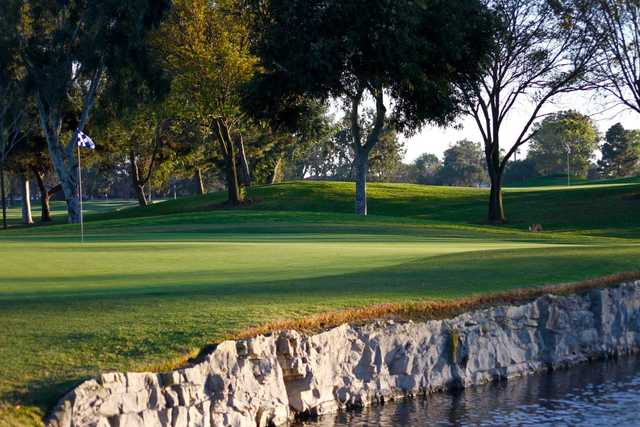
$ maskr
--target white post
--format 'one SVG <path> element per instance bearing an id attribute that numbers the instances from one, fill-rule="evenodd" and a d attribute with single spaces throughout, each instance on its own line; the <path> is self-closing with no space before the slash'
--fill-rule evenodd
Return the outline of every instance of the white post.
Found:
<path id="1" fill-rule="evenodd" d="M 78 163 L 78 175 L 79 191 L 80 213 L 80 219 L 81 239 L 81 243 L 84 243 L 84 235 L 83 212 L 83 200 L 82 185 L 81 168 L 80 151 L 80 147 L 77 143 L 77 137 L 76 140 L 77 151 Z"/>

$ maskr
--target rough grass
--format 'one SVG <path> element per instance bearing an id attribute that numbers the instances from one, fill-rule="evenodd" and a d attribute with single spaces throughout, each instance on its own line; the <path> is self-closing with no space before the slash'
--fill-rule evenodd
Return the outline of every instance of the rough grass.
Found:
<path id="1" fill-rule="evenodd" d="M 601 184 L 564 189 L 555 188 L 510 190 L 504 197 L 511 223 L 498 229 L 484 224 L 485 190 L 382 184 L 370 185 L 370 218 L 352 216 L 353 184 L 302 182 L 253 189 L 254 206 L 236 211 L 214 208 L 224 196 L 217 194 L 113 212 L 96 212 L 88 216 L 86 245 L 78 244 L 78 226 L 61 224 L 65 215 L 56 216 L 56 224 L 44 227 L 14 228 L 0 234 L 0 261 L 3 273 L 0 279 L 0 401 L 23 405 L 18 411 L 12 405 L 0 410 L 0 419 L 14 419 L 44 412 L 66 389 L 106 368 L 143 370 L 155 366 L 173 366 L 208 344 L 226 338 L 297 322 L 302 329 L 385 316 L 444 316 L 483 302 L 482 298 L 522 288 L 536 288 L 548 284 L 573 282 L 637 269 L 640 246 L 637 240 L 640 202 L 630 199 L 640 188 L 634 183 Z M 542 223 L 547 231 L 536 235 L 524 231 L 529 223 Z"/>

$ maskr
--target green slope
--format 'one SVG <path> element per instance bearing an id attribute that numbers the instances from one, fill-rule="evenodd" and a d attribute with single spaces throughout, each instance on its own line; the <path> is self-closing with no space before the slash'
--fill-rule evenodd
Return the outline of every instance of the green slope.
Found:
<path id="1" fill-rule="evenodd" d="M 560 231 L 576 231 L 582 234 L 607 235 L 627 237 L 640 235 L 636 230 L 640 213 L 640 180 L 636 179 L 609 181 L 594 181 L 589 184 L 571 187 L 509 188 L 505 190 L 504 199 L 509 224 L 504 228 L 525 231 L 532 222 L 542 224 L 545 230 Z M 369 211 L 372 215 L 425 221 L 434 221 L 449 224 L 483 225 L 485 221 L 488 190 L 467 188 L 375 183 L 368 186 Z M 256 187 L 249 192 L 255 204 L 245 209 L 251 211 L 289 211 L 351 213 L 353 209 L 354 186 L 350 183 L 322 182 L 293 182 L 272 186 Z M 172 200 L 145 208 L 133 208 L 96 216 L 100 219 L 127 218 L 152 216 L 201 211 L 209 212 L 222 209 L 224 194 L 214 194 L 209 196 Z"/>

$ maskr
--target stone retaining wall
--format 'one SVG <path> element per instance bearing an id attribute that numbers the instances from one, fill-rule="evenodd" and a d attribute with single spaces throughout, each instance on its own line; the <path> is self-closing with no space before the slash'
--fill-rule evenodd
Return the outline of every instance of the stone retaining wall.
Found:
<path id="1" fill-rule="evenodd" d="M 584 294 L 564 297 L 545 296 L 519 306 L 504 306 L 466 313 L 450 320 L 414 323 L 378 322 L 363 326 L 344 325 L 316 335 L 308 336 L 295 331 L 284 331 L 268 336 L 259 336 L 248 340 L 223 342 L 198 364 L 166 373 L 105 373 L 97 379 L 86 381 L 64 397 L 49 417 L 47 425 L 51 427 L 217 426 L 260 427 L 285 424 L 297 414 L 322 415 L 346 408 L 408 396 L 420 395 L 452 387 L 461 387 L 530 374 L 542 370 L 566 367 L 594 359 L 636 352 L 640 347 L 640 281 L 613 288 L 594 290 Z"/>

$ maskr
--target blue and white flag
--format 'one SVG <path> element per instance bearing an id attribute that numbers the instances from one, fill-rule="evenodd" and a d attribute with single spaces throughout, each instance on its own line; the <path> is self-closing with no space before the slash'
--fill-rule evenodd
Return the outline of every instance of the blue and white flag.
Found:
<path id="1" fill-rule="evenodd" d="M 95 149 L 95 144 L 89 136 L 80 131 L 78 131 L 77 138 L 77 145 L 81 148 Z"/>

